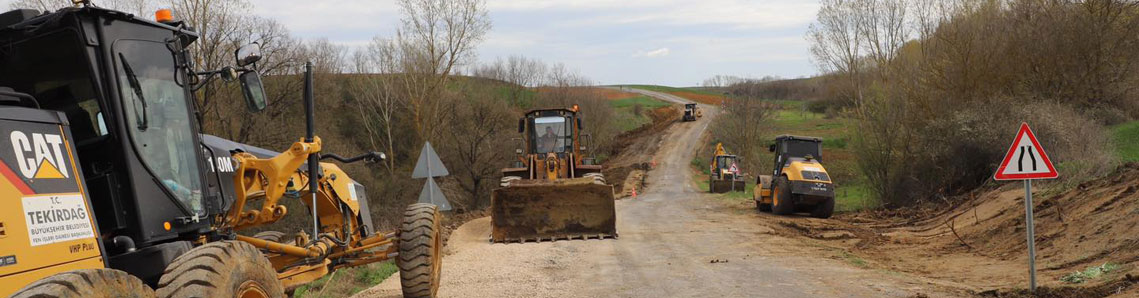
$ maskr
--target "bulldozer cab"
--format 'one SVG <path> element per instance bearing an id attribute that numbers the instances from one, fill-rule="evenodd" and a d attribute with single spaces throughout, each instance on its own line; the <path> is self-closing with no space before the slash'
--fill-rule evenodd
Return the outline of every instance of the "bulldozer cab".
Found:
<path id="1" fill-rule="evenodd" d="M 216 180 L 214 169 L 225 169 L 206 157 L 196 113 L 193 88 L 201 82 L 191 63 L 187 48 L 198 39 L 198 34 L 181 22 L 160 23 L 120 12 L 87 5 L 47 13 L 31 10 L 13 10 L 0 15 L 0 89 L 17 94 L 27 94 L 27 100 L 0 101 L 0 108 L 57 111 L 65 116 L 70 135 L 65 141 L 75 147 L 75 156 L 96 221 L 96 236 L 107 243 L 105 262 L 151 281 L 162 272 L 142 272 L 150 269 L 133 270 L 127 267 L 147 268 L 149 261 L 115 257 L 124 253 L 210 232 L 211 216 L 226 210 L 220 184 L 233 182 Z M 256 84 L 246 94 L 263 94 L 255 71 L 244 71 L 242 81 Z M 254 96 L 252 101 L 264 106 L 264 96 Z"/>
<path id="2" fill-rule="evenodd" d="M 528 136 L 531 141 L 530 146 L 530 151 L 538 154 L 553 153 L 563 153 L 572 151 L 572 145 L 573 141 L 572 136 L 572 117 L 555 115 L 551 116 L 540 116 L 532 119 L 531 123 L 534 128 L 530 132 Z"/>
<path id="3" fill-rule="evenodd" d="M 54 13 L 42 15 L 26 10 L 14 10 L 1 15 L 0 43 L 7 50 L 0 52 L 0 85 L 36 98 L 41 109 L 63 111 L 70 123 L 79 159 L 94 206 L 115 206 L 96 210 L 101 234 L 129 235 L 139 244 L 175 237 L 180 233 L 207 228 L 209 224 L 205 219 L 213 202 L 207 202 L 198 128 L 194 120 L 192 95 L 185 47 L 197 39 L 197 34 L 178 26 L 139 19 L 123 13 L 91 7 L 63 9 Z M 168 221 L 171 228 L 163 228 Z M 131 198 L 149 198 L 144 201 Z"/>
<path id="4" fill-rule="evenodd" d="M 794 159 L 812 159 L 822 162 L 822 140 L 814 137 L 810 137 L 782 135 L 775 138 L 775 143 L 769 146 L 769 151 L 775 153 L 775 157 L 773 171 L 773 176 L 778 176 L 782 170 L 788 163 Z"/>
<path id="5" fill-rule="evenodd" d="M 581 129 L 581 121 L 574 109 L 549 109 L 529 111 L 520 121 L 519 132 L 524 133 L 527 154 L 542 154 L 553 153 L 558 154 L 575 153 L 575 138 L 579 129 Z"/>
<path id="6" fill-rule="evenodd" d="M 733 165 L 737 165 L 737 171 L 738 173 L 738 157 L 734 155 L 720 155 L 715 157 L 716 161 L 716 168 L 714 172 L 713 170 L 713 175 L 718 177 L 724 173 L 729 173 L 739 175 L 737 173 L 733 172 L 731 168 Z"/>

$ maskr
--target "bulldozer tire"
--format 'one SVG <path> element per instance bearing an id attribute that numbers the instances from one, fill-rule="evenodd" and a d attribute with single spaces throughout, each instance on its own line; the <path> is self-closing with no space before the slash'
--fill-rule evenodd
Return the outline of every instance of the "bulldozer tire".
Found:
<path id="1" fill-rule="evenodd" d="M 710 175 L 708 181 L 709 189 L 709 193 L 716 193 L 716 191 L 713 177 L 711 176 Z"/>
<path id="2" fill-rule="evenodd" d="M 405 212 L 399 235 L 399 255 L 396 262 L 400 272 L 400 278 L 402 290 L 404 297 L 435 297 L 440 283 L 442 238 L 441 233 L 441 216 L 434 204 L 418 203 L 408 206 Z"/>
<path id="3" fill-rule="evenodd" d="M 253 237 L 254 238 L 260 239 L 272 242 L 282 243 L 286 236 L 285 232 L 273 231 L 263 231 L 255 234 Z"/>
<path id="4" fill-rule="evenodd" d="M 815 206 L 811 214 L 812 217 L 821 218 L 830 218 L 833 213 L 835 203 L 834 198 L 830 198 Z"/>
<path id="5" fill-rule="evenodd" d="M 133 297 L 144 298 L 155 297 L 155 292 L 136 277 L 120 270 L 110 269 L 83 269 L 59 273 L 39 280 L 28 285 L 10 297 L 17 298 L 48 297 L 68 298 L 73 297 L 113 298 L 120 297 Z"/>
<path id="6" fill-rule="evenodd" d="M 794 213 L 795 207 L 792 194 L 791 193 L 790 184 L 786 177 L 777 177 L 773 184 L 772 195 L 773 200 L 772 209 L 773 214 L 780 215 L 788 215 Z"/>
<path id="7" fill-rule="evenodd" d="M 157 297 L 250 297 L 284 297 L 285 293 L 282 284 L 278 281 L 276 272 L 267 258 L 253 245 L 238 241 L 220 241 L 206 244 L 193 249 L 177 258 L 166 269 L 158 283 Z"/>

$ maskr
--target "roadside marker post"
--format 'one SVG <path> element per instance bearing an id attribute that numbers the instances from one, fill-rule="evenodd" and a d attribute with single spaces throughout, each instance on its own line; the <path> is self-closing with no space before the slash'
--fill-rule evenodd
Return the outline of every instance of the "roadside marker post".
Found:
<path id="1" fill-rule="evenodd" d="M 439 210 L 444 211 L 452 210 L 449 202 L 435 182 L 433 177 L 441 177 L 449 175 L 449 171 L 445 167 L 432 146 L 427 142 L 421 150 L 418 160 L 412 174 L 413 179 L 424 178 L 428 179 L 422 190 L 418 200 L 419 203 L 430 203 L 438 206 Z"/>
<path id="2" fill-rule="evenodd" d="M 1035 247 L 1034 242 L 1035 237 L 1033 215 L 1033 205 L 1031 187 L 1033 179 L 1053 179 L 1058 177 L 1058 173 L 1050 160 L 1032 132 L 1027 123 L 1022 123 L 1018 132 L 1002 162 L 994 175 L 994 179 L 999 181 L 1012 180 L 1023 180 L 1025 187 L 1026 229 L 1027 245 L 1029 257 L 1029 277 L 1030 291 L 1035 293 L 1036 285 Z"/>

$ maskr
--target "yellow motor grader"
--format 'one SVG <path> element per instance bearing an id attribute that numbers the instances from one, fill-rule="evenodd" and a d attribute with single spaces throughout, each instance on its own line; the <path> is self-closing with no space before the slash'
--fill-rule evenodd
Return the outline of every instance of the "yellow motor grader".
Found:
<path id="1" fill-rule="evenodd" d="M 606 184 L 599 165 L 591 158 L 584 157 L 582 150 L 586 150 L 581 116 L 576 105 L 568 109 L 545 109 L 528 111 L 518 122 L 518 131 L 524 135 L 519 140 L 523 147 L 516 149 L 518 159 L 513 166 L 502 170 L 501 188 L 493 191 L 491 204 L 492 218 L 492 231 L 491 240 L 495 242 L 521 242 L 565 239 L 608 238 L 617 238 L 614 195 L 612 186 Z"/>
<path id="2" fill-rule="evenodd" d="M 775 138 L 775 143 L 768 148 L 775 156 L 773 175 L 760 175 L 757 179 L 757 185 L 752 195 L 759 210 L 785 216 L 797 212 L 810 212 L 811 216 L 821 218 L 828 218 L 832 215 L 835 201 L 835 188 L 826 170 L 822 165 L 822 142 L 821 138 L 787 135 L 781 135 Z"/>
<path id="3" fill-rule="evenodd" d="M 306 135 L 280 154 L 201 133 L 194 91 L 217 78 L 240 81 L 248 108 L 255 112 L 266 108 L 267 101 L 255 63 L 261 59 L 259 46 L 253 43 L 235 51 L 236 66 L 202 71 L 192 68 L 189 50 L 199 36 L 187 24 L 172 19 L 169 11 L 158 11 L 155 21 L 78 2 L 77 6 L 50 13 L 19 9 L 0 14 L 0 138 L 0 260 L 0 297 L 283 297 L 288 290 L 342 268 L 395 259 L 406 297 L 430 297 L 436 294 L 440 276 L 440 214 L 433 204 L 414 204 L 407 208 L 399 231 L 375 231 L 364 188 L 328 159 L 344 163 L 382 159 L 385 155 L 373 152 L 347 159 L 325 151 L 315 132 L 311 63 L 306 66 L 305 85 Z M 312 229 L 285 236 L 281 232 L 247 236 L 250 228 L 266 226 L 288 216 L 306 216 L 279 203 L 299 199 L 312 215 Z"/>

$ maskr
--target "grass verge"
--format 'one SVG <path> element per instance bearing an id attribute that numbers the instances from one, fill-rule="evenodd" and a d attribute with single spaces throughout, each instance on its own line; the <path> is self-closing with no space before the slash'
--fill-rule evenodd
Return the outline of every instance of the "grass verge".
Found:
<path id="1" fill-rule="evenodd" d="M 1113 142 L 1119 156 L 1123 162 L 1132 162 L 1139 161 L 1139 121 L 1134 121 L 1110 127 Z"/>
<path id="2" fill-rule="evenodd" d="M 387 262 L 376 263 L 358 267 L 338 270 L 331 274 L 297 288 L 293 297 L 315 298 L 320 297 L 347 297 L 381 283 L 385 279 L 399 271 L 393 262 L 389 261 Z"/>

